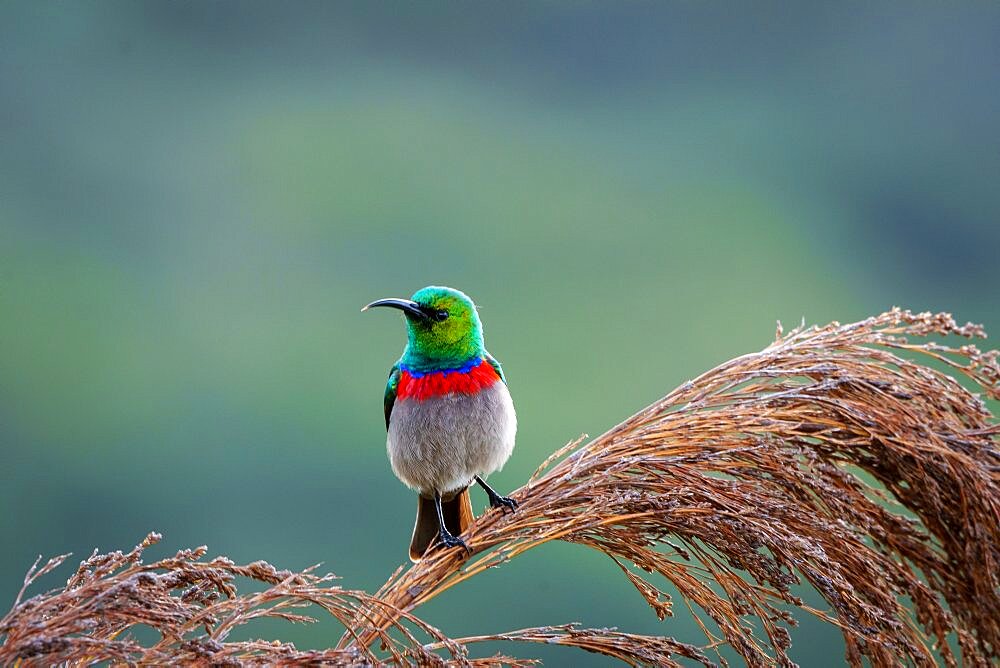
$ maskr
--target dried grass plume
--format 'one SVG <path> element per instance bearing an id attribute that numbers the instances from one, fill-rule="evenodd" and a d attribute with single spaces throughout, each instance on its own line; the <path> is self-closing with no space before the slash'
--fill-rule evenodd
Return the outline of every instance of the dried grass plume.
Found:
<path id="1" fill-rule="evenodd" d="M 639 665 L 680 665 L 681 659 L 707 665 L 724 661 L 717 649 L 727 644 L 751 666 L 791 665 L 788 630 L 796 608 L 836 625 L 843 634 L 849 664 L 990 666 L 1000 655 L 1000 426 L 979 394 L 1000 400 L 998 352 L 923 341 L 930 336 L 985 337 L 978 325 L 958 326 L 948 314 L 916 314 L 896 309 L 858 323 L 794 329 L 763 350 L 731 360 L 678 388 L 594 440 L 572 443 L 553 454 L 515 495 L 522 505 L 516 514 L 486 513 L 464 537 L 472 551 L 436 550 L 418 564 L 398 571 L 374 594 L 342 588 L 331 575 L 281 571 L 261 561 L 241 567 L 222 556 L 206 561 L 204 547 L 145 564 L 142 551 L 160 538 L 154 533 L 129 553 L 92 554 L 62 588 L 26 598 L 26 589 L 65 560 L 66 555 L 32 568 L 10 612 L 0 620 L 0 664 L 92 663 L 286 664 L 308 662 L 333 664 L 520 665 L 531 662 L 507 657 L 470 658 L 476 642 L 504 640 L 573 646 Z M 706 634 L 703 647 L 670 639 L 565 624 L 453 639 L 413 615 L 418 606 L 452 586 L 553 539 L 580 544 L 609 556 L 661 620 L 676 613 L 662 582 L 670 582 Z M 325 650 L 300 650 L 283 641 L 230 640 L 232 630 L 260 616 L 307 622 L 319 608 L 346 628 L 338 644 Z M 812 609 L 791 592 L 793 585 L 808 583 L 826 600 L 824 609 Z M 141 644 L 131 632 L 140 624 L 157 630 L 158 640 Z M 261 592 L 237 593 L 238 576 L 266 584 Z"/>

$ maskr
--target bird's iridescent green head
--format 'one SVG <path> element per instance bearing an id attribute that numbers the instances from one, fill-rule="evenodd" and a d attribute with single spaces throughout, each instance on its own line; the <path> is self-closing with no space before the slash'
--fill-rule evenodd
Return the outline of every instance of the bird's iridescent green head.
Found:
<path id="1" fill-rule="evenodd" d="M 408 342 L 401 361 L 408 368 L 418 371 L 455 368 L 474 358 L 483 356 L 484 346 L 482 327 L 475 305 L 467 295 L 456 289 L 439 286 L 430 286 L 417 291 L 410 300 L 398 299 L 383 299 L 368 304 L 363 310 L 377 306 L 392 307 L 402 310 L 405 316 L 408 332 Z"/>

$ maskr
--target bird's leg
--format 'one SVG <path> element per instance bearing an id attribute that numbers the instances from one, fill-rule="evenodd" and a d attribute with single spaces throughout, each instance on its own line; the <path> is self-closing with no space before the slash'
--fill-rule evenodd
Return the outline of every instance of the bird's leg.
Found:
<path id="1" fill-rule="evenodd" d="M 505 513 L 508 509 L 512 512 L 516 510 L 518 506 L 517 501 L 510 497 L 505 497 L 500 495 L 483 480 L 480 476 L 476 475 L 474 479 L 486 492 L 488 496 L 491 508 L 503 507 Z"/>
<path id="2" fill-rule="evenodd" d="M 446 526 L 443 513 L 441 496 L 439 492 L 435 490 L 435 505 L 439 523 L 439 538 L 442 544 L 446 547 L 460 546 L 464 548 L 467 552 L 471 553 L 471 551 L 466 543 L 459 537 L 453 536 Z"/>

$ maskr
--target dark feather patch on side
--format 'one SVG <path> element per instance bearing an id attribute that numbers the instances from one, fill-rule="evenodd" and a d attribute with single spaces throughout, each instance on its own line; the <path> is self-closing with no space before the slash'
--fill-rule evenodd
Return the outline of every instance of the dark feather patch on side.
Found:
<path id="1" fill-rule="evenodd" d="M 392 411 L 396 398 L 400 375 L 398 364 L 392 367 L 389 374 L 384 395 L 384 413 L 386 429 L 388 430 Z"/>

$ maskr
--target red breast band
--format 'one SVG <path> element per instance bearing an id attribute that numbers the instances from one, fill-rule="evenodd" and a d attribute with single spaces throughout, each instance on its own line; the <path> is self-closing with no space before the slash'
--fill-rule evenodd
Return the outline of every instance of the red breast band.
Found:
<path id="1" fill-rule="evenodd" d="M 411 399 L 422 401 L 429 398 L 453 393 L 474 394 L 491 386 L 500 379 L 493 366 L 481 359 L 476 365 L 467 368 L 417 373 L 405 369 L 401 370 L 397 391 L 397 399 Z"/>

